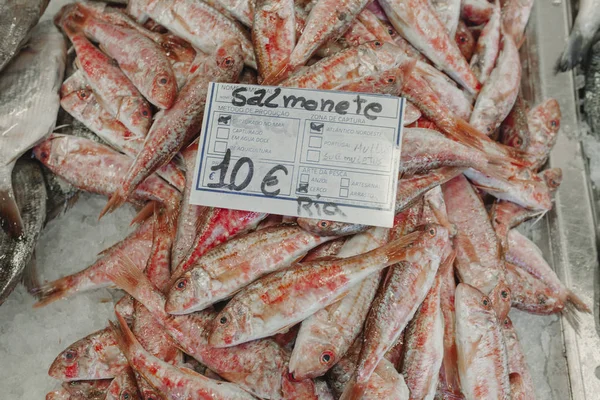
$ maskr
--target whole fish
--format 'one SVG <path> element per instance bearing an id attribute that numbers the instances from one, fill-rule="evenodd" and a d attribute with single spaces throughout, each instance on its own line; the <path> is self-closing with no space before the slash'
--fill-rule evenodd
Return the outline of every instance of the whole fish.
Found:
<path id="1" fill-rule="evenodd" d="M 460 380 L 463 392 L 467 400 L 484 399 L 492 399 L 511 400 L 509 377 L 508 357 L 504 338 L 490 299 L 477 289 L 465 283 L 461 283 L 457 285 L 455 301 L 456 307 L 456 339 Z"/>
<path id="2" fill-rule="evenodd" d="M 15 198 L 23 223 L 23 232 L 19 237 L 13 238 L 0 229 L 0 281 L 0 306 L 16 286 L 18 282 L 22 280 L 26 287 L 31 290 L 38 284 L 35 269 L 35 259 L 32 259 L 38 239 L 46 219 L 46 188 L 40 165 L 33 160 L 22 159 L 17 162 L 13 172 L 12 183 L 14 187 Z"/>
<path id="3" fill-rule="evenodd" d="M 213 207 L 202 207 L 196 216 L 195 225 L 196 234 L 190 250 L 172 272 L 173 276 L 178 277 L 185 271 L 192 267 L 202 255 L 212 248 L 226 241 L 234 236 L 254 229 L 263 220 L 268 216 L 264 213 L 261 213 L 235 210 Z"/>
<path id="4" fill-rule="evenodd" d="M 508 234 L 508 251 L 506 255 L 506 261 L 515 265 L 525 270 L 538 279 L 547 285 L 565 302 L 567 306 L 572 307 L 581 312 L 590 312 L 589 306 L 573 292 L 565 287 L 556 274 L 543 257 L 541 251 L 534 243 L 515 229 L 511 229 Z"/>
<path id="5" fill-rule="evenodd" d="M 458 24 L 457 29 L 453 38 L 461 53 L 467 62 L 470 62 L 476 49 L 476 40 L 468 26 L 461 20 L 460 20 Z"/>
<path id="6" fill-rule="evenodd" d="M 48 373 L 50 377 L 66 382 L 84 380 L 88 380 L 111 379 L 119 375 L 129 367 L 127 360 L 119 348 L 115 338 L 110 328 L 105 328 L 89 335 L 73 343 L 57 356 L 50 367 Z"/>
<path id="7" fill-rule="evenodd" d="M 86 380 L 63 382 L 62 387 L 72 396 L 80 396 L 87 399 L 94 400 L 105 400 L 106 392 L 112 381 L 109 379 L 100 379 L 98 380 Z"/>
<path id="8" fill-rule="evenodd" d="M 123 259 L 124 268 L 116 272 L 111 278 L 117 285 L 133 296 L 151 312 L 178 344 L 181 349 L 226 379 L 237 384 L 245 389 L 261 398 L 274 399 L 281 399 L 284 386 L 302 386 L 312 383 L 307 381 L 297 382 L 291 381 L 287 378 L 288 374 L 287 363 L 290 355 L 272 339 L 266 339 L 254 341 L 237 346 L 225 348 L 216 348 L 208 345 L 208 331 L 217 313 L 209 309 L 197 313 L 175 316 L 167 314 L 164 309 L 166 300 L 162 294 L 153 287 L 141 271 L 127 259 Z"/>
<path id="9" fill-rule="evenodd" d="M 112 282 L 107 275 L 115 269 L 122 268 L 120 256 L 124 255 L 130 258 L 136 267 L 141 270 L 145 268 L 151 249 L 154 224 L 152 220 L 147 220 L 132 233 L 122 241 L 105 250 L 94 264 L 79 272 L 58 279 L 52 282 L 47 283 L 36 289 L 34 293 L 39 296 L 39 300 L 33 307 L 41 307 L 58 300 L 75 294 L 79 292 L 111 286 Z"/>
<path id="10" fill-rule="evenodd" d="M 254 20 L 252 32 L 252 40 L 258 68 L 258 73 L 263 79 L 277 72 L 289 58 L 295 46 L 296 32 L 296 27 L 293 0 L 260 0 L 256 2 Z"/>
<path id="11" fill-rule="evenodd" d="M 453 257 L 441 259 L 449 243 L 446 229 L 439 226 L 435 229 L 444 231 L 444 235 L 414 245 L 415 249 L 421 247 L 411 259 L 395 266 L 389 271 L 384 281 L 383 286 L 374 301 L 369 314 L 365 322 L 364 337 L 356 371 L 351 384 L 353 388 L 347 391 L 359 392 L 385 354 L 395 343 L 404 329 L 413 317 L 432 286 L 437 272 L 441 262 L 452 264 Z"/>
<path id="12" fill-rule="evenodd" d="M 254 397 L 234 384 L 212 380 L 186 368 L 180 368 L 169 364 L 153 356 L 144 349 L 130 330 L 122 316 L 117 314 L 119 326 L 114 325 L 111 321 L 112 328 L 120 347 L 135 370 L 139 373 L 154 387 L 170 399 L 185 398 L 190 400 L 207 398 L 229 400 L 240 399 L 254 399 Z"/>
<path id="13" fill-rule="evenodd" d="M 525 356 L 518 337 L 511 320 L 507 316 L 502 325 L 502 330 L 506 344 L 508 356 L 509 372 L 511 375 L 515 373 L 519 374 L 522 380 L 522 392 L 525 396 L 524 399 L 530 399 L 535 400 L 535 387 L 526 361 Z M 513 387 L 511 378 L 511 392 Z M 512 393 L 514 399 L 515 393 Z"/>
<path id="14" fill-rule="evenodd" d="M 264 84 L 275 84 L 283 80 L 292 72 L 307 62 L 317 49 L 330 40 L 339 37 L 349 27 L 351 23 L 367 4 L 367 0 L 321 0 L 314 5 L 310 12 L 302 33 L 286 62 L 270 75 L 265 77 Z"/>
<path id="15" fill-rule="evenodd" d="M 73 11 L 66 11 L 64 18 L 68 18 L 92 40 L 98 43 L 105 53 L 117 62 L 121 70 L 148 101 L 157 107 L 164 109 L 168 109 L 174 104 L 177 93 L 177 82 L 168 58 L 159 45 L 149 38 L 136 30 L 98 20 L 87 15 L 75 6 Z"/>
<path id="16" fill-rule="evenodd" d="M 600 88 L 600 43 L 596 42 L 590 49 L 588 59 L 588 61 L 585 66 L 585 95 L 583 104 L 587 123 L 595 134 L 600 131 L 600 90 L 597 88 Z"/>
<path id="17" fill-rule="evenodd" d="M 407 235 L 386 245 L 367 253 L 349 258 L 318 261 L 298 265 L 283 271 L 276 272 L 246 287 L 242 292 L 238 293 L 216 317 L 209 338 L 209 344 L 216 347 L 227 347 L 259 338 L 269 336 L 295 324 L 346 295 L 353 286 L 369 275 L 381 270 L 387 266 L 415 256 L 422 252 L 414 249 L 410 244 L 430 243 L 447 237 L 447 232 L 443 227 L 429 226 L 422 231 Z"/>
<path id="18" fill-rule="evenodd" d="M 66 80 L 61 88 L 61 107 L 115 149 L 126 154 L 131 157 L 135 157 L 143 147 L 144 136 L 137 135 L 130 131 L 101 105 L 92 90 L 87 84 L 82 73 L 78 70 Z M 183 174 L 172 162 L 156 170 L 158 174 L 178 189 L 182 190 L 185 183 L 185 178 Z"/>
<path id="19" fill-rule="evenodd" d="M 291 374 L 297 379 L 313 378 L 322 375 L 343 357 L 360 333 L 364 321 L 379 285 L 380 275 L 376 273 L 368 277 L 357 285 L 341 300 L 321 310 L 304 320 L 301 324 L 291 356 L 289 366 Z M 374 228 L 350 238 L 335 256 L 339 258 L 346 258 L 370 251 L 385 244 L 388 240 L 389 230 L 382 228 Z"/>
<path id="20" fill-rule="evenodd" d="M 456 269 L 460 281 L 477 288 L 485 294 L 489 294 L 497 285 L 503 270 L 499 244 L 484 204 L 465 177 L 461 175 L 443 185 L 443 192 L 448 214 L 449 221 L 456 226 L 457 232 L 454 241 L 457 253 L 456 258 Z"/>
<path id="21" fill-rule="evenodd" d="M 531 164 L 530 168 L 535 171 L 539 170 L 546 161 L 550 152 L 555 144 L 560 127 L 561 113 L 559 104 L 556 99 L 551 98 L 541 103 L 530 110 L 527 115 L 528 126 L 530 135 L 529 140 L 529 144 L 526 150 L 526 160 Z"/>
<path id="22" fill-rule="evenodd" d="M 60 25 L 71 41 L 77 55 L 77 62 L 87 81 L 106 109 L 130 130 L 135 133 L 143 136 L 147 134 L 152 122 L 152 113 L 149 104 L 134 85 L 125 75 L 118 66 L 114 65 L 111 59 L 97 48 L 78 30 L 67 14 L 58 14 L 56 22 Z"/>
<path id="23" fill-rule="evenodd" d="M 103 145 L 93 141 L 73 136 L 60 136 L 54 135 L 35 147 L 33 153 L 35 157 L 53 172 L 80 189 L 109 196 L 113 195 L 119 188 L 118 182 L 123 178 L 133 162 L 131 158 Z M 156 175 L 151 175 L 139 186 L 131 197 L 133 202 L 142 202 L 146 200 L 156 200 L 172 210 L 178 207 L 180 200 L 180 195 L 178 191 Z"/>
<path id="24" fill-rule="evenodd" d="M 205 253 L 198 261 L 181 275 L 169 286 L 165 310 L 171 314 L 185 314 L 195 311 L 202 310 L 217 302 L 230 297 L 244 287 L 252 282 L 269 273 L 286 268 L 303 257 L 311 249 L 332 238 L 314 235 L 309 233 L 297 226 L 283 224 L 278 226 L 269 227 L 237 237 L 222 244 Z M 277 242 L 277 246 L 272 245 Z"/>
<path id="25" fill-rule="evenodd" d="M 0 49 L 0 71 L 16 56 L 19 51 L 26 43 L 30 37 L 34 35 L 31 31 L 35 26 L 44 12 L 50 0 L 19 0 L 3 2 L 0 6 L 0 34 L 3 39 Z"/>
<path id="26" fill-rule="evenodd" d="M 461 0 L 461 14 L 462 18 L 472 23 L 477 25 L 486 23 L 490 18 L 493 12 L 494 7 L 492 3 L 491 3 L 486 0 Z"/>
<path id="27" fill-rule="evenodd" d="M 521 65 L 517 48 L 513 40 L 510 36 L 503 36 L 500 45 L 500 51 L 497 58 L 496 65 L 490 74 L 477 98 L 470 121 L 470 124 L 480 131 L 490 135 L 499 127 L 501 123 L 511 110 L 515 102 L 519 91 L 521 80 Z"/>
<path id="28" fill-rule="evenodd" d="M 489 20 L 485 25 L 480 34 L 477 43 L 473 56 L 470 61 L 470 66 L 478 80 L 484 85 L 493 70 L 497 60 L 500 48 L 501 24 L 501 16 L 500 5 L 496 3 Z"/>
<path id="29" fill-rule="evenodd" d="M 501 124 L 499 138 L 500 142 L 508 146 L 514 147 L 525 152 L 529 146 L 530 134 L 528 124 L 528 107 L 520 92 L 511 111 Z"/>
<path id="30" fill-rule="evenodd" d="M 412 0 L 408 1 L 398 0 L 380 0 L 380 4 L 396 30 L 438 67 L 471 93 L 476 94 L 481 89 L 481 85 L 471 71 L 454 40 L 447 33 L 444 26 L 435 14 L 428 1 L 424 0 Z"/>
<path id="31" fill-rule="evenodd" d="M 405 337 L 406 352 L 405 350 L 402 372 L 406 379 L 412 398 L 433 398 L 437 389 L 440 369 L 444 354 L 444 324 L 440 301 L 440 294 L 442 281 L 439 273 L 432 287 L 417 311 L 413 319 L 406 328 Z M 445 264 L 445 268 L 452 269 L 452 264 Z"/>
<path id="32" fill-rule="evenodd" d="M 533 0 L 508 0 L 503 2 L 502 11 L 502 24 L 504 33 L 512 37 L 517 47 L 520 48 L 524 40 L 525 29 L 529 19 L 534 2 Z"/>
<path id="33" fill-rule="evenodd" d="M 32 30 L 28 48 L 19 54 L 8 67 L 3 70 L 0 76 L 0 226 L 13 237 L 23 234 L 23 222 L 12 190 L 11 173 L 17 159 L 51 132 L 54 128 L 59 108 L 59 97 L 58 92 L 63 76 L 66 60 L 66 45 L 61 33 L 48 21 L 38 25 Z M 45 8 L 46 1 L 13 1 L 9 3 L 3 2 L 0 6 L 0 29 L 4 38 L 0 48 L 10 47 L 10 41 L 18 37 L 20 42 L 40 15 L 33 16 Z M 4 51 L 0 51 L 2 67 L 12 55 L 5 55 Z M 5 33 L 9 19 L 11 23 L 26 24 L 11 28 Z M 34 8 L 28 11 L 27 6 Z"/>
<path id="34" fill-rule="evenodd" d="M 596 0 L 582 0 L 579 4 L 578 12 L 566 45 L 555 66 L 555 70 L 564 72 L 571 69 L 579 63 L 583 57 L 587 54 L 590 47 L 593 43 L 594 37 L 600 27 L 600 9 Z"/>
<path id="35" fill-rule="evenodd" d="M 228 41 L 222 44 L 214 55 L 197 71 L 180 92 L 174 105 L 170 109 L 161 111 L 154 122 L 142 149 L 137 156 L 123 180 L 118 191 L 114 193 L 100 215 L 117 208 L 132 194 L 138 185 L 154 172 L 158 168 L 169 162 L 185 144 L 189 143 L 199 131 L 207 95 L 208 86 L 210 82 L 231 82 L 237 80 L 243 67 L 240 43 Z"/>
<path id="36" fill-rule="evenodd" d="M 140 22 L 144 22 L 149 18 L 162 25 L 178 36 L 189 42 L 203 52 L 213 55 L 224 42 L 236 41 L 240 44 L 245 65 L 257 69 L 252 43 L 249 36 L 244 27 L 225 16 L 216 9 L 202 1 L 186 0 L 176 0 L 167 3 L 155 0 L 131 0 L 128 4 L 128 12 Z"/>
<path id="37" fill-rule="evenodd" d="M 433 0 L 431 4 L 441 22 L 443 23 L 450 37 L 453 37 L 457 30 L 459 24 L 460 16 L 461 5 L 461 1 L 455 0 Z"/>
<path id="38" fill-rule="evenodd" d="M 138 388 L 135 377 L 131 368 L 127 368 L 114 378 L 107 390 L 105 400 L 119 400 L 123 399 L 142 400 Z"/>

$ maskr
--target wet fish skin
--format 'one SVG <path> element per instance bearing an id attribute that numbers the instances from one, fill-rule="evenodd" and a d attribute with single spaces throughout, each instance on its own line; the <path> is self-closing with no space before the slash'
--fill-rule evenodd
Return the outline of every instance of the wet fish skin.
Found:
<path id="1" fill-rule="evenodd" d="M 30 36 L 31 31 L 38 22 L 39 19 L 44 12 L 50 0 L 21 0 L 17 1 L 3 2 L 0 6 L 0 35 L 3 39 L 0 49 L 0 71 L 17 55 L 19 51 L 26 43 Z"/>
<path id="2" fill-rule="evenodd" d="M 233 384 L 212 380 L 185 368 L 180 368 L 166 363 L 146 352 L 131 331 L 122 317 L 117 313 L 119 327 L 112 323 L 112 329 L 122 350 L 134 369 L 139 373 L 154 387 L 171 398 L 175 396 L 190 399 L 203 399 L 207 397 L 226 400 L 243 399 L 254 399 L 254 397 Z"/>
<path id="3" fill-rule="evenodd" d="M 449 33 L 450 37 L 453 37 L 457 30 L 457 28 L 460 22 L 460 17 L 461 1 L 455 0 L 432 0 L 432 6 L 436 12 L 440 20 L 444 25 Z"/>
<path id="4" fill-rule="evenodd" d="M 600 27 L 600 8 L 597 0 L 581 0 L 578 12 L 566 45 L 555 66 L 555 71 L 560 72 L 568 71 L 578 64 L 588 51 L 593 42 L 593 38 Z"/>
<path id="5" fill-rule="evenodd" d="M 476 43 L 475 39 L 473 35 L 465 23 L 461 20 L 459 21 L 457 29 L 453 38 L 461 52 L 467 62 L 470 62 L 473 56 L 474 52 L 476 48 Z M 482 84 L 484 82 L 479 82 Z"/>
<path id="6" fill-rule="evenodd" d="M 527 112 L 528 114 L 528 107 L 520 92 L 511 111 L 503 121 L 500 127 L 500 134 L 499 138 L 500 142 L 508 146 L 514 147 L 525 152 L 529 146 L 530 136 Z"/>
<path id="7" fill-rule="evenodd" d="M 36 262 L 32 258 L 39 236 L 46 220 L 46 199 L 47 193 L 43 175 L 39 164 L 33 160 L 21 159 L 16 164 L 12 178 L 12 183 L 14 187 L 15 197 L 23 223 L 23 232 L 19 237 L 13 238 L 0 229 L 0 279 L 0 306 L 21 280 L 30 291 L 34 286 L 38 285 L 34 265 L 29 265 Z"/>
<path id="8" fill-rule="evenodd" d="M 171 314 L 185 314 L 204 309 L 217 302 L 230 297 L 250 283 L 269 273 L 286 268 L 303 257 L 311 249 L 331 239 L 332 238 L 313 235 L 295 225 L 282 225 L 269 227 L 236 237 L 214 248 L 206 253 L 192 266 L 170 284 L 167 293 L 166 311 Z"/>
<path id="9" fill-rule="evenodd" d="M 461 14 L 462 18 L 477 25 L 482 24 L 487 22 L 491 16 L 493 12 L 493 5 L 486 0 L 461 0 Z"/>
<path id="10" fill-rule="evenodd" d="M 119 400 L 123 399 L 142 400 L 138 388 L 135 377 L 131 368 L 127 368 L 113 379 L 107 391 L 105 400 Z"/>
<path id="11" fill-rule="evenodd" d="M 379 285 L 380 275 L 376 273 L 366 278 L 355 286 L 343 299 L 321 310 L 304 320 L 301 324 L 291 356 L 289 366 L 291 374 L 297 379 L 313 378 L 322 375 L 344 356 L 351 345 L 359 335 L 363 323 Z M 382 228 L 372 228 L 367 231 L 354 236 L 347 241 L 336 255 L 339 259 L 367 252 L 385 244 L 388 240 L 389 230 Z"/>
<path id="12" fill-rule="evenodd" d="M 591 48 L 589 52 L 588 61 L 584 67 L 585 75 L 585 86 L 584 109 L 587 121 L 593 133 L 600 132 L 600 76 L 600 43 L 596 42 Z"/>
<path id="13" fill-rule="evenodd" d="M 346 293 L 358 282 L 367 276 L 401 260 L 421 256 L 421 244 L 442 241 L 447 237 L 447 232 L 443 227 L 429 226 L 422 231 L 407 235 L 375 250 L 364 254 L 344 259 L 337 259 L 301 264 L 283 271 L 276 272 L 248 286 L 234 297 L 217 316 L 210 332 L 209 344 L 216 347 L 227 347 L 270 335 L 296 323 L 334 302 Z M 406 247 L 410 242 L 420 244 L 413 247 Z"/>
<path id="14" fill-rule="evenodd" d="M 257 63 L 259 75 L 264 78 L 278 71 L 289 58 L 294 48 L 296 36 L 296 26 L 293 0 L 260 0 L 256 2 L 253 27 L 252 32 L 252 40 Z"/>
<path id="15" fill-rule="evenodd" d="M 75 397 L 79 396 L 91 400 L 105 400 L 106 392 L 111 383 L 112 379 L 106 379 L 104 380 L 100 379 L 98 380 L 84 380 L 63 382 L 62 386 L 70 395 Z"/>
<path id="16" fill-rule="evenodd" d="M 132 164 L 118 191 L 114 193 L 102 212 L 101 215 L 118 207 L 133 193 L 137 186 L 141 183 L 157 169 L 170 161 L 184 145 L 190 142 L 199 132 L 206 100 L 208 87 L 210 82 L 231 82 L 237 80 L 243 66 L 241 48 L 238 42 L 228 41 L 221 45 L 215 54 L 211 56 L 186 84 L 180 92 L 174 105 L 170 109 L 162 111 L 157 115 L 143 147 Z"/>
<path id="17" fill-rule="evenodd" d="M 28 47 L 23 51 L 1 72 L 0 83 L 0 227 L 15 239 L 23 232 L 23 224 L 12 188 L 11 173 L 17 159 L 51 132 L 54 128 L 59 108 L 58 89 L 62 81 L 66 60 L 66 44 L 63 37 L 49 20 L 36 26 L 32 31 Z M 38 9 L 44 2 L 20 1 L 10 3 L 10 10 L 5 9 L 6 2 L 1 7 L 3 11 L 0 17 L 21 18 L 13 12 L 28 13 L 27 8 L 18 9 L 38 2 Z M 4 32 L 7 40 L 2 42 L 2 46 L 9 45 L 11 32 Z M 29 26 L 21 26 L 11 35 L 18 35 L 21 29 L 29 30 Z M 6 29 L 6 22 L 1 22 L 0 29 Z M 13 5 L 20 8 L 12 10 Z"/>
<path id="18" fill-rule="evenodd" d="M 500 50 L 501 24 L 501 14 L 500 5 L 496 2 L 492 14 L 482 30 L 479 36 L 473 56 L 470 61 L 471 68 L 479 81 L 484 85 L 492 72 Z"/>
<path id="19" fill-rule="evenodd" d="M 396 30 L 435 64 L 439 68 L 471 93 L 476 94 L 481 89 L 481 85 L 472 73 L 456 44 L 446 31 L 444 26 L 437 17 L 427 1 L 421 0 L 402 1 L 398 0 L 380 0 L 380 4 Z"/>
<path id="20" fill-rule="evenodd" d="M 521 381 L 521 388 L 520 388 L 522 399 L 527 399 L 536 400 L 535 387 L 526 361 L 525 356 L 518 337 L 510 318 L 506 317 L 502 325 L 502 330 L 505 340 L 507 349 L 511 387 L 511 392 L 514 392 L 513 387 L 513 379 L 512 374 L 516 373 L 520 375 Z M 512 393 L 514 399 L 515 393 Z"/>
<path id="21" fill-rule="evenodd" d="M 566 308 L 567 304 L 566 299 L 553 290 L 547 285 L 526 271 L 508 262 L 506 264 L 506 277 L 512 293 L 512 306 L 520 310 L 534 314 L 545 315 L 564 313 L 568 320 L 577 322 L 576 316 L 571 317 L 571 313 L 572 309 Z"/>
<path id="22" fill-rule="evenodd" d="M 488 297 L 475 288 L 465 283 L 459 283 L 456 290 L 456 339 L 460 380 L 465 398 L 469 400 L 488 398 L 507 400 L 511 400 L 509 379 L 508 356 L 503 335 L 495 313 Z"/>
<path id="23" fill-rule="evenodd" d="M 470 121 L 470 124 L 480 131 L 490 135 L 499 127 L 501 123 L 511 110 L 515 102 L 520 89 L 521 75 L 521 64 L 517 48 L 513 40 L 510 36 L 503 36 L 500 42 L 500 51 L 497 58 L 496 65 L 487 79 L 477 98 Z"/>
<path id="24" fill-rule="evenodd" d="M 111 379 L 118 375 L 128 368 L 128 364 L 127 360 L 119 348 L 115 338 L 110 328 L 105 328 L 89 335 L 75 342 L 69 346 L 56 357 L 49 369 L 48 373 L 50 377 L 66 382 L 84 380 L 90 379 L 94 380 L 103 379 Z"/>
<path id="25" fill-rule="evenodd" d="M 505 34 L 512 36 L 513 40 L 519 49 L 525 40 L 524 33 L 535 1 L 532 0 L 508 0 L 502 3 L 504 3 L 502 7 L 502 23 Z"/>
<path id="26" fill-rule="evenodd" d="M 545 163 L 548 158 L 549 154 L 556 142 L 560 127 L 561 115 L 560 106 L 556 99 L 550 98 L 532 108 L 527 114 L 528 126 L 530 135 L 528 148 L 526 150 L 526 159 L 530 164 L 530 168 L 534 171 L 539 170 Z"/>

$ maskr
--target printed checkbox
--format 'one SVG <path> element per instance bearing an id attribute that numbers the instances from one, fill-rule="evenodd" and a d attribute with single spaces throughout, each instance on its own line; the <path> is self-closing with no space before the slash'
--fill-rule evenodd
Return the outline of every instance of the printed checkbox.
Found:
<path id="1" fill-rule="evenodd" d="M 214 147 L 214 152 L 221 153 L 225 153 L 227 149 L 227 142 L 220 141 L 216 141 Z"/>
<path id="2" fill-rule="evenodd" d="M 325 123 L 315 122 L 310 122 L 310 132 L 319 134 L 323 132 L 324 124 Z"/>
<path id="3" fill-rule="evenodd" d="M 216 137 L 219 139 L 228 139 L 230 130 L 227 128 L 218 128 L 217 131 Z"/>
<path id="4" fill-rule="evenodd" d="M 299 186 L 296 191 L 298 193 L 308 193 L 308 191 L 309 183 L 300 183 Z"/>
<path id="5" fill-rule="evenodd" d="M 300 182 L 303 183 L 308 183 L 309 181 L 309 174 L 301 174 L 300 177 Z"/>
<path id="6" fill-rule="evenodd" d="M 229 126 L 230 125 L 232 116 L 230 115 L 225 115 L 221 114 L 218 118 L 218 125 L 225 125 Z"/>
<path id="7" fill-rule="evenodd" d="M 348 197 L 349 191 L 347 188 L 341 188 L 339 193 L 340 197 Z"/>
<path id="8" fill-rule="evenodd" d="M 349 184 L 350 182 L 348 178 L 343 178 L 342 177 L 340 186 L 343 187 L 349 187 Z"/>
<path id="9" fill-rule="evenodd" d="M 313 150 L 309 150 L 307 153 L 307 161 L 316 162 L 320 161 L 320 151 Z"/>
<path id="10" fill-rule="evenodd" d="M 309 147 L 314 148 L 321 148 L 322 146 L 322 137 L 316 136 L 310 136 L 309 141 Z"/>

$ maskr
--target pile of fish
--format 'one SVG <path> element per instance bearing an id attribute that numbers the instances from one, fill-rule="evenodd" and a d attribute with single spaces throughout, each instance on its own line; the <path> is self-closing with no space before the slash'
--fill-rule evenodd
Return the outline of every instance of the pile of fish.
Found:
<path id="1" fill-rule="evenodd" d="M 532 107 L 520 96 L 521 66 L 519 51 L 533 2 L 517 0 L 496 1 L 358 0 L 130 0 L 126 9 L 104 3 L 83 1 L 65 6 L 53 21 L 71 41 L 75 70 L 62 82 L 66 43 L 56 48 L 55 65 L 42 58 L 54 71 L 54 82 L 34 73 L 33 61 L 20 66 L 15 59 L 7 69 L 54 87 L 55 102 L 74 119 L 40 142 L 54 127 L 54 120 L 23 144 L 9 140 L 11 155 L 1 155 L 12 163 L 33 145 L 34 160 L 24 160 L 13 176 L 17 206 L 3 200 L 2 216 L 22 215 L 20 242 L 32 249 L 44 221 L 25 217 L 44 206 L 42 192 L 20 197 L 19 192 L 30 193 L 22 180 L 40 176 L 39 162 L 65 185 L 64 194 L 82 190 L 108 196 L 105 214 L 128 202 L 139 208 L 134 232 L 101 253 L 96 262 L 79 272 L 33 288 L 38 307 L 101 287 L 118 287 L 127 293 L 115 306 L 116 322 L 68 346 L 53 362 L 48 374 L 64 383 L 46 399 L 535 399 L 535 388 L 508 313 L 511 307 L 538 315 L 562 314 L 576 329 L 580 312 L 590 312 L 585 303 L 561 283 L 534 243 L 514 229 L 525 220 L 542 217 L 552 206 L 552 197 L 563 179 L 559 169 L 543 169 L 560 129 L 560 108 L 553 98 Z M 211 81 L 378 93 L 404 97 L 409 101 L 405 118 L 394 224 L 392 229 L 194 205 L 189 200 L 207 89 Z M 0 126 L 6 133 L 38 117 L 33 115 Z M 5 104 L 3 83 L 16 81 L 4 72 L 0 82 L 0 108 Z M 36 50 L 36 31 L 54 27 L 37 26 L 29 48 Z M 55 117 L 56 109 L 48 109 L 47 116 Z"/>

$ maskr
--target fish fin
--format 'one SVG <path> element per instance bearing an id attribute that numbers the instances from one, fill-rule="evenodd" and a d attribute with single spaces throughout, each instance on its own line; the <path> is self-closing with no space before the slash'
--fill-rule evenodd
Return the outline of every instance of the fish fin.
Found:
<path id="1" fill-rule="evenodd" d="M 591 314 L 591 311 L 587 304 L 578 296 L 573 292 L 571 290 L 567 290 L 567 304 L 569 304 L 573 306 L 577 311 L 586 313 Z"/>
<path id="2" fill-rule="evenodd" d="M 496 188 L 489 186 L 478 184 L 471 182 L 473 186 L 486 192 L 491 193 L 506 193 L 506 190 L 504 190 Z"/>
<path id="3" fill-rule="evenodd" d="M 106 213 L 110 213 L 117 209 L 127 200 L 123 192 L 122 188 L 119 188 L 111 197 L 101 212 L 98 219 L 101 219 Z"/>
<path id="4" fill-rule="evenodd" d="M 380 249 L 385 252 L 386 256 L 388 257 L 388 261 L 389 265 L 397 263 L 404 260 L 406 256 L 406 248 L 420 238 L 423 232 L 419 231 L 415 231 L 399 238 L 389 243 Z"/>
<path id="5" fill-rule="evenodd" d="M 290 63 L 289 56 L 281 62 L 279 66 L 275 67 L 262 81 L 261 85 L 275 85 L 281 82 L 290 76 L 294 72 L 295 68 Z"/>
<path id="6" fill-rule="evenodd" d="M 357 380 L 356 373 L 347 384 L 339 400 L 360 400 L 363 396 L 366 389 L 366 385 L 358 383 Z"/>
<path id="7" fill-rule="evenodd" d="M 569 301 L 567 301 L 564 308 L 560 314 L 565 318 L 575 331 L 578 334 L 580 330 L 580 325 L 581 321 L 576 308 L 574 304 Z"/>
<path id="8" fill-rule="evenodd" d="M 119 260 L 120 268 L 108 272 L 107 277 L 118 287 L 126 292 L 137 300 L 141 302 L 139 299 L 140 298 L 139 293 L 144 287 L 153 286 L 149 279 L 144 274 L 127 255 L 118 256 Z"/>
<path id="9" fill-rule="evenodd" d="M 491 141 L 491 139 L 486 135 L 478 130 L 473 126 L 462 119 L 457 117 L 453 117 L 450 128 L 445 130 L 456 140 L 465 145 L 478 150 L 485 150 L 482 143 Z"/>
<path id="10" fill-rule="evenodd" d="M 570 34 L 566 47 L 555 65 L 554 70 L 555 73 L 561 72 L 565 72 L 571 69 L 580 62 L 580 61 L 587 52 L 587 50 L 591 44 L 591 38 L 586 38 L 578 28 L 574 28 Z"/>
<path id="11" fill-rule="evenodd" d="M 75 278 L 72 274 L 58 279 L 49 283 L 44 284 L 31 290 L 30 293 L 39 300 L 32 306 L 35 308 L 40 308 L 68 296 L 74 285 Z"/>
<path id="12" fill-rule="evenodd" d="M 155 213 L 156 203 L 157 202 L 151 201 L 150 201 L 140 210 L 132 220 L 130 225 L 134 225 L 134 224 L 143 222 L 144 221 L 148 218 Z"/>
<path id="13" fill-rule="evenodd" d="M 133 346 L 140 345 L 133 333 L 130 329 L 124 317 L 116 311 L 115 312 L 118 321 L 118 325 L 111 321 L 108 322 L 112 331 L 119 347 L 124 354 L 127 354 L 130 347 Z"/>
<path id="14" fill-rule="evenodd" d="M 11 237 L 16 238 L 22 235 L 24 228 L 20 213 L 12 187 L 12 171 L 15 164 L 14 161 L 4 166 L 0 167 L 0 227 Z"/>
<path id="15" fill-rule="evenodd" d="M 451 250 L 449 254 L 442 262 L 438 270 L 439 275 L 440 274 L 445 275 L 448 269 L 452 269 L 454 266 L 454 262 L 456 258 L 456 250 Z"/>
<path id="16" fill-rule="evenodd" d="M 23 272 L 22 278 L 22 282 L 25 287 L 30 294 L 37 288 L 41 286 L 39 281 L 39 277 L 37 271 L 37 265 L 35 251 L 32 255 L 30 260 Z"/>
<path id="17" fill-rule="evenodd" d="M 462 234 L 459 231 L 456 235 L 454 239 L 456 242 L 458 248 L 459 245 L 468 257 L 471 262 L 475 262 L 480 264 L 480 259 L 475 248 L 471 242 L 466 235 Z"/>

